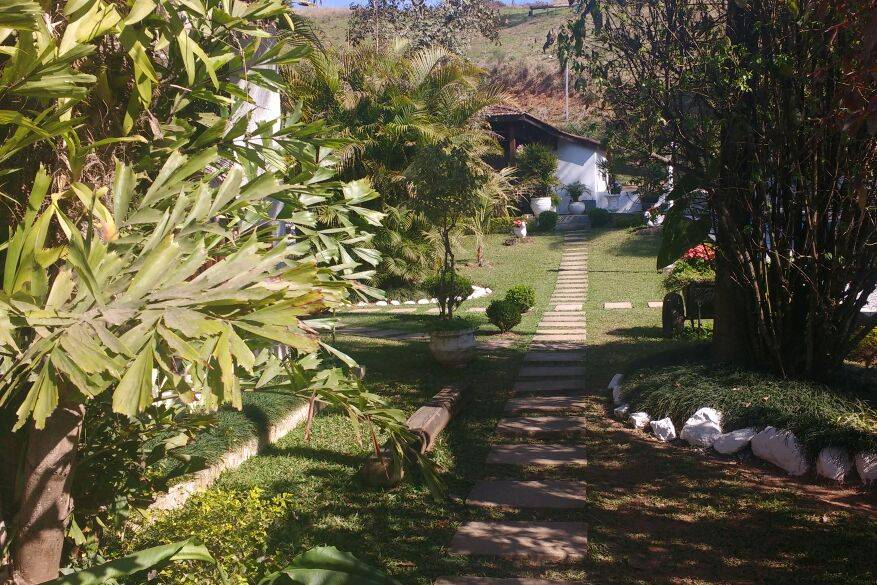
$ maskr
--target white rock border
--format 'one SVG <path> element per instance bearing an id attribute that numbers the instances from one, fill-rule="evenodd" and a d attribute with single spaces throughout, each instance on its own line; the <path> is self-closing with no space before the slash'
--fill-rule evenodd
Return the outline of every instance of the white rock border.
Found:
<path id="1" fill-rule="evenodd" d="M 824 447 L 814 462 L 809 461 L 805 451 L 792 431 L 768 426 L 763 429 L 749 427 L 718 434 L 704 451 L 714 450 L 721 454 L 733 454 L 752 446 L 752 440 L 758 438 L 769 443 L 768 447 L 760 446 L 753 448 L 754 456 L 784 470 L 791 476 L 799 477 L 814 471 L 817 476 L 841 485 L 851 477 L 854 467 L 863 486 L 877 486 L 877 452 L 850 454 L 846 449 L 839 447 Z M 619 373 L 614 375 L 607 386 L 612 402 L 614 418 L 640 430 L 649 428 L 659 441 L 670 442 L 675 439 L 675 428 L 669 417 L 654 421 L 647 412 L 640 411 L 631 413 L 632 407 L 623 400 L 622 385 L 624 374 Z M 723 415 L 711 407 L 701 407 L 695 414 L 701 413 L 706 409 L 716 413 L 719 426 Z M 790 461 L 793 454 L 795 461 Z"/>
<path id="2" fill-rule="evenodd" d="M 401 301 L 396 299 L 388 301 L 384 300 L 369 303 L 361 301 L 349 306 L 352 308 L 377 307 L 384 307 L 390 305 L 394 306 L 403 305 L 423 305 L 438 304 L 438 298 L 422 298 L 417 300 L 412 299 Z M 473 285 L 473 292 L 465 299 L 458 298 L 458 300 L 472 300 L 487 297 L 495 292 L 490 288 Z"/>

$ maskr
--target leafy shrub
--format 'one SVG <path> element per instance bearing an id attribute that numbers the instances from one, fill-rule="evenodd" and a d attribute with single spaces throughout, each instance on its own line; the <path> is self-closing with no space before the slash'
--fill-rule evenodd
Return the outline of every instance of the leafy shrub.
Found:
<path id="1" fill-rule="evenodd" d="M 715 252 L 712 247 L 706 244 L 702 244 L 687 250 L 675 264 L 672 270 L 664 278 L 662 283 L 666 291 L 679 291 L 689 284 L 705 282 L 713 282 L 715 278 Z"/>
<path id="2" fill-rule="evenodd" d="M 429 331 L 435 331 L 439 332 L 444 331 L 461 331 L 470 329 L 474 329 L 478 326 L 476 320 L 468 316 L 455 316 L 450 319 L 442 319 L 436 318 L 430 320 L 427 327 Z"/>
<path id="3" fill-rule="evenodd" d="M 588 215 L 591 227 L 607 227 L 612 221 L 612 213 L 604 209 L 595 207 L 588 211 Z"/>
<path id="4" fill-rule="evenodd" d="M 509 331 L 522 321 L 522 310 L 521 305 L 512 300 L 506 299 L 492 301 L 488 307 L 486 313 L 489 320 L 503 332 Z"/>
<path id="5" fill-rule="evenodd" d="M 779 378 L 763 372 L 723 367 L 714 367 L 697 363 L 686 363 L 652 369 L 636 375 L 625 389 L 624 398 L 633 408 L 662 416 L 667 414 L 679 429 L 699 407 L 710 406 L 723 413 L 723 428 L 730 430 L 752 426 L 760 429 L 769 425 L 792 430 L 812 456 L 827 446 L 845 447 L 852 452 L 873 451 L 877 446 L 877 438 L 872 431 L 877 422 L 874 398 L 866 384 L 856 387 L 834 388 L 819 384 Z"/>
<path id="6" fill-rule="evenodd" d="M 849 356 L 850 360 L 863 363 L 868 368 L 872 367 L 877 361 L 877 330 L 872 330 L 858 345 Z"/>
<path id="7" fill-rule="evenodd" d="M 509 217 L 494 217 L 490 219 L 488 231 L 495 234 L 507 234 L 511 232 L 513 222 L 519 218 Z"/>
<path id="8" fill-rule="evenodd" d="M 524 186 L 532 197 L 549 196 L 553 187 L 559 183 L 556 175 L 557 157 L 551 149 L 541 144 L 533 143 L 524 146 L 518 154 L 516 160 L 517 175 L 524 181 Z"/>
<path id="9" fill-rule="evenodd" d="M 438 299 L 440 303 L 446 302 L 450 306 L 456 308 L 474 291 L 472 281 L 467 277 L 459 274 L 455 274 L 453 280 L 449 279 L 446 285 L 442 283 L 439 275 L 435 275 L 428 278 L 422 283 L 422 288 L 431 296 Z M 447 298 L 451 295 L 451 284 L 453 281 L 453 296 L 458 298 L 452 299 Z"/>
<path id="10" fill-rule="evenodd" d="M 522 313 L 527 311 L 535 305 L 536 299 L 535 290 L 531 287 L 527 285 L 516 285 L 508 290 L 505 296 L 505 300 L 517 303 L 521 308 Z"/>
<path id="11" fill-rule="evenodd" d="M 641 226 L 645 224 L 645 220 L 643 215 L 638 213 L 633 214 L 615 214 L 613 217 L 613 227 L 620 229 L 636 227 Z"/>
<path id="12" fill-rule="evenodd" d="M 280 568 L 281 559 L 274 558 L 275 548 L 266 536 L 290 518 L 295 495 L 288 493 L 267 497 L 259 487 L 245 492 L 220 489 L 212 489 L 192 497 L 182 509 L 162 513 L 130 542 L 130 551 L 189 538 L 204 543 L 234 583 L 248 583 L 257 581 L 256 577 Z M 216 569 L 209 565 L 180 563 L 163 569 L 160 574 L 163 582 L 186 584 L 220 582 Z"/>
<path id="13" fill-rule="evenodd" d="M 592 192 L 584 184 L 579 181 L 576 181 L 565 186 L 566 194 L 571 198 L 572 201 L 579 201 L 579 198 L 586 193 L 590 194 Z"/>
<path id="14" fill-rule="evenodd" d="M 554 229 L 557 223 L 558 215 L 555 211 L 545 211 L 538 216 L 537 221 L 537 229 L 540 231 L 550 231 Z"/>

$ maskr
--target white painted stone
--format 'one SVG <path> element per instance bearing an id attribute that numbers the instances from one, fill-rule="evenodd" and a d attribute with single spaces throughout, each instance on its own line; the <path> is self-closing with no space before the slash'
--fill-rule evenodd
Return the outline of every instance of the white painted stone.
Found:
<path id="1" fill-rule="evenodd" d="M 418 305 L 425 305 L 430 304 L 430 300 L 425 298 L 421 299 L 420 298 L 417 302 Z"/>
<path id="2" fill-rule="evenodd" d="M 629 418 L 629 423 L 635 428 L 639 429 L 643 429 L 650 424 L 651 418 L 649 414 L 645 412 L 640 411 L 631 414 Z"/>
<path id="3" fill-rule="evenodd" d="M 736 453 L 746 447 L 757 432 L 755 428 L 749 427 L 725 433 L 716 438 L 713 444 L 713 448 L 720 453 L 725 454 L 731 454 Z"/>
<path id="4" fill-rule="evenodd" d="M 626 403 L 616 407 L 613 412 L 616 419 L 623 420 L 627 419 L 629 414 L 630 408 L 629 404 Z"/>
<path id="5" fill-rule="evenodd" d="M 394 300 L 396 299 L 390 301 L 390 304 L 396 306 L 400 305 L 402 303 L 398 300 Z"/>
<path id="6" fill-rule="evenodd" d="M 618 405 L 622 403 L 622 388 L 623 374 L 618 373 L 614 375 L 610 381 L 608 387 L 612 395 L 613 404 Z"/>
<path id="7" fill-rule="evenodd" d="M 381 300 L 374 303 L 378 306 L 386 306 L 388 305 L 387 301 Z"/>
<path id="8" fill-rule="evenodd" d="M 356 306 L 360 307 L 367 306 L 367 303 L 361 301 L 357 303 Z"/>
<path id="9" fill-rule="evenodd" d="M 413 300 L 407 300 L 402 304 L 407 305 L 414 305 L 417 303 Z"/>
<path id="10" fill-rule="evenodd" d="M 676 438 L 676 432 L 675 427 L 672 421 L 668 416 L 666 418 L 650 422 L 651 429 L 655 436 L 662 442 L 669 442 Z"/>
<path id="11" fill-rule="evenodd" d="M 433 298 L 429 300 L 431 301 L 429 302 L 434 303 L 438 303 L 438 299 L 437 298 Z"/>
<path id="12" fill-rule="evenodd" d="M 877 483 L 877 452 L 873 453 L 859 453 L 854 458 L 856 469 L 861 480 L 864 485 L 869 485 Z"/>
<path id="13" fill-rule="evenodd" d="M 796 476 L 804 475 L 809 468 L 804 452 L 793 433 L 787 430 L 782 431 L 770 426 L 754 436 L 751 441 L 752 451 L 756 456 L 785 470 L 789 475 Z"/>
<path id="14" fill-rule="evenodd" d="M 722 433 L 721 422 L 721 414 L 714 409 L 708 407 L 704 407 L 697 410 L 685 423 L 680 434 L 681 438 L 694 446 L 709 448 Z"/>
<path id="15" fill-rule="evenodd" d="M 846 449 L 835 447 L 826 447 L 821 450 L 817 459 L 816 471 L 819 476 L 841 483 L 843 482 L 847 474 L 851 473 L 852 467 L 852 461 Z"/>

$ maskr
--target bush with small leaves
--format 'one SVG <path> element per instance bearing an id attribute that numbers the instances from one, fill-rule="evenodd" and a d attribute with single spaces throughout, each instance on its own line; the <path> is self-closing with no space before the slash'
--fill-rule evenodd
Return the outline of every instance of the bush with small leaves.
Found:
<path id="1" fill-rule="evenodd" d="M 859 362 L 864 364 L 866 368 L 871 368 L 877 361 L 877 330 L 872 330 L 868 335 L 861 340 L 856 348 L 849 354 L 849 359 L 853 361 Z"/>
<path id="2" fill-rule="evenodd" d="M 535 305 L 536 299 L 535 290 L 531 287 L 527 285 L 516 285 L 508 290 L 505 296 L 505 300 L 517 303 L 521 308 L 521 312 L 524 313 L 531 309 Z"/>
<path id="3" fill-rule="evenodd" d="M 591 227 L 608 227 L 612 222 L 612 213 L 607 210 L 600 208 L 594 208 L 588 211 L 588 215 Z"/>
<path id="4" fill-rule="evenodd" d="M 443 284 L 438 274 L 427 278 L 420 287 L 433 297 L 438 299 L 441 304 L 453 305 L 453 308 L 457 308 L 474 290 L 472 281 L 465 276 L 458 274 L 454 274 L 453 281 L 449 280 Z M 453 295 L 451 295 L 451 282 L 453 282 Z M 448 298 L 452 296 L 456 298 Z"/>
<path id="5" fill-rule="evenodd" d="M 537 219 L 537 227 L 539 231 L 549 231 L 553 230 L 557 223 L 558 213 L 551 211 L 545 211 L 540 214 Z"/>
<path id="6" fill-rule="evenodd" d="M 498 327 L 503 332 L 507 332 L 521 322 L 522 315 L 521 306 L 517 303 L 507 299 L 495 300 L 491 302 L 486 311 L 487 316 L 491 323 Z"/>

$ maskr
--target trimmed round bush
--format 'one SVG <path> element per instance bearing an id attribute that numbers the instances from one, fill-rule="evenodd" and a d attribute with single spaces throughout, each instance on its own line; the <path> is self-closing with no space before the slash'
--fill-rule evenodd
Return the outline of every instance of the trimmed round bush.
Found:
<path id="1" fill-rule="evenodd" d="M 540 214 L 537 219 L 537 228 L 541 231 L 548 231 L 553 230 L 557 223 L 558 215 L 555 211 L 545 211 Z"/>
<path id="2" fill-rule="evenodd" d="M 517 303 L 521 308 L 522 313 L 527 311 L 532 308 L 535 304 L 536 299 L 535 290 L 531 287 L 527 285 L 516 285 L 508 290 L 505 296 L 505 300 Z"/>
<path id="3" fill-rule="evenodd" d="M 588 215 L 591 227 L 604 227 L 609 226 L 612 222 L 612 213 L 607 210 L 600 208 L 594 208 L 588 211 Z"/>
<path id="4" fill-rule="evenodd" d="M 452 304 L 454 308 L 458 307 L 474 290 L 472 281 L 468 277 L 458 274 L 454 274 L 454 297 L 462 297 L 459 299 L 454 299 L 447 304 Z M 450 296 L 450 285 L 446 290 L 440 280 L 439 275 L 435 275 L 425 279 L 421 286 L 431 296 L 441 300 L 445 299 Z"/>
<path id="5" fill-rule="evenodd" d="M 515 326 L 521 322 L 522 315 L 521 306 L 516 302 L 506 299 L 496 300 L 491 302 L 487 309 L 486 314 L 491 323 L 498 327 L 503 333 L 511 330 Z"/>

